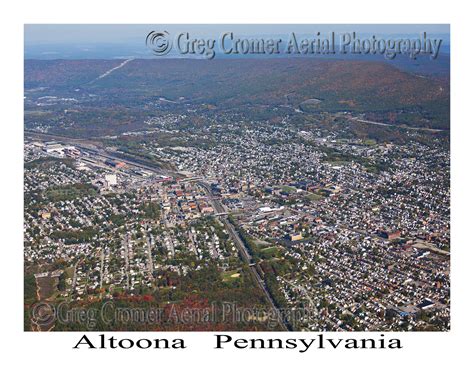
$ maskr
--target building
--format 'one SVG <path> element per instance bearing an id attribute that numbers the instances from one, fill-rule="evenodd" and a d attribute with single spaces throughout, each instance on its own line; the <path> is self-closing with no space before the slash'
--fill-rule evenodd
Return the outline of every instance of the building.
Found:
<path id="1" fill-rule="evenodd" d="M 379 234 L 380 236 L 389 240 L 392 240 L 400 237 L 401 236 L 401 232 L 397 230 L 398 231 L 389 231 L 383 230 L 379 232 Z"/>
<path id="2" fill-rule="evenodd" d="M 114 186 L 118 184 L 117 179 L 117 175 L 115 174 L 106 174 L 105 177 L 106 185 L 109 186 Z"/>
<path id="3" fill-rule="evenodd" d="M 105 162 L 106 165 L 116 168 L 122 168 L 126 166 L 126 164 L 124 162 L 120 161 L 116 161 L 108 159 Z"/>
<path id="4" fill-rule="evenodd" d="M 289 235 L 289 239 L 292 241 L 298 241 L 303 239 L 303 237 L 301 233 L 294 233 Z"/>
<path id="5" fill-rule="evenodd" d="M 65 148 L 61 145 L 56 143 L 54 144 L 50 144 L 44 147 L 44 151 L 48 153 L 57 152 L 62 153 L 64 149 Z"/>
<path id="6" fill-rule="evenodd" d="M 417 305 L 417 307 L 423 310 L 429 309 L 435 305 L 434 302 L 427 298 L 425 298 L 421 303 Z"/>

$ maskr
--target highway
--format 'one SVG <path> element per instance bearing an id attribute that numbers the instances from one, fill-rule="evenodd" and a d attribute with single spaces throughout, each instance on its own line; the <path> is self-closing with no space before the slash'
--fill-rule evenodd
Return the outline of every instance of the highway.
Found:
<path id="1" fill-rule="evenodd" d="M 214 198 L 208 184 L 204 182 L 200 181 L 196 183 L 201 186 L 206 192 L 211 203 L 218 214 L 222 214 L 221 218 L 220 218 L 229 234 L 234 242 L 243 261 L 249 265 L 252 263 L 252 258 L 243 242 L 234 227 L 230 222 L 226 214 L 227 214 L 223 206 L 220 201 Z M 286 321 L 282 319 L 278 308 L 272 296 L 268 290 L 264 281 L 255 266 L 248 266 L 256 282 L 265 295 L 272 309 L 272 311 L 278 318 L 280 326 L 285 330 L 289 330 L 290 326 Z"/>

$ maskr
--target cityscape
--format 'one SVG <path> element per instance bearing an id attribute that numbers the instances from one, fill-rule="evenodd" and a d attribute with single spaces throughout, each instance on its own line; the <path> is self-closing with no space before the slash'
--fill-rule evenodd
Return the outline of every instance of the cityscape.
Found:
<path id="1" fill-rule="evenodd" d="M 24 132 L 24 243 L 25 331 L 86 330 L 408 331 L 450 331 L 450 210 L 449 57 L 442 54 L 437 61 L 419 59 L 420 64 L 368 60 L 299 58 L 194 60 L 190 59 L 25 59 Z M 101 310 L 113 303 L 116 308 L 133 310 L 142 316 L 152 309 L 160 309 L 160 317 L 152 323 L 132 317 L 97 320 L 92 326 L 79 320 L 60 322 L 48 312 L 61 304 L 67 310 Z M 195 316 L 185 320 L 173 317 L 188 310 Z M 50 306 L 38 314 L 37 303 Z M 197 318 L 209 311 L 213 316 Z"/>

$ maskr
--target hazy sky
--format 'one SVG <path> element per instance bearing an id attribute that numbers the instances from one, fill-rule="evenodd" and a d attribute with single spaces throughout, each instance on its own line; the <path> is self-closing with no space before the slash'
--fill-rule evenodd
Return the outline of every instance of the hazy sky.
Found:
<path id="1" fill-rule="evenodd" d="M 240 24 L 234 25 L 165 25 L 161 24 L 145 25 L 127 24 L 123 25 L 105 24 L 71 24 L 67 25 L 57 24 L 30 24 L 25 26 L 25 45 L 48 43 L 124 43 L 138 41 L 142 41 L 151 30 L 166 30 L 173 34 L 179 32 L 189 32 L 201 36 L 211 36 L 216 37 L 223 32 L 232 31 L 241 35 L 280 35 L 292 32 L 304 34 L 313 34 L 317 32 L 325 33 L 333 31 L 337 33 L 346 32 L 356 32 L 362 34 L 393 35 L 416 35 L 422 32 L 426 32 L 434 36 L 439 35 L 449 35 L 450 29 L 448 24 L 441 25 L 427 24 L 386 24 L 382 25 L 376 24 L 351 25 L 347 24 L 342 25 L 330 24 L 306 25 L 302 24 L 294 25 L 287 24 L 273 25 L 244 25 Z"/>

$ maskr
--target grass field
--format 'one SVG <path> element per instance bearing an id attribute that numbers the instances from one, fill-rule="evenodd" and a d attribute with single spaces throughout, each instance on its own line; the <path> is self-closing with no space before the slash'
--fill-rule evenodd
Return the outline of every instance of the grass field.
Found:
<path id="1" fill-rule="evenodd" d="M 78 184 L 72 184 L 59 187 L 54 187 L 47 190 L 44 194 L 47 199 L 54 202 L 59 201 L 73 200 L 80 197 L 96 195 L 98 191 L 90 184 L 76 183 Z"/>

